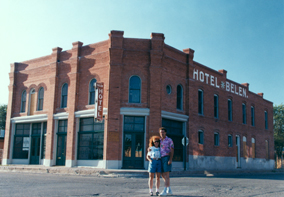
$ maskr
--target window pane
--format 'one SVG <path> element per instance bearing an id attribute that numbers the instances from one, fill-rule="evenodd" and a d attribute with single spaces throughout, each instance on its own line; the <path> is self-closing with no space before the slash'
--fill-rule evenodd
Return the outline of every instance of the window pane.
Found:
<path id="1" fill-rule="evenodd" d="M 79 137 L 79 146 L 88 146 L 92 145 L 92 134 L 80 134 Z"/>
<path id="2" fill-rule="evenodd" d="M 140 78 L 136 76 L 134 76 L 130 78 L 129 91 L 129 102 L 132 103 L 140 103 L 140 95 L 141 85 Z"/>
<path id="3" fill-rule="evenodd" d="M 200 90 L 198 92 L 198 112 L 199 114 L 203 114 L 203 92 L 204 91 Z"/>

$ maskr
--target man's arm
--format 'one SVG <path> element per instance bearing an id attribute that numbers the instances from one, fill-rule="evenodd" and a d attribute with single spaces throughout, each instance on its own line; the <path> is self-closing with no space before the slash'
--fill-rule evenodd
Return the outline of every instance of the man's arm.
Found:
<path id="1" fill-rule="evenodd" d="M 169 166 L 172 162 L 173 157 L 174 153 L 174 148 L 171 148 L 169 162 L 168 160 L 168 164 Z"/>

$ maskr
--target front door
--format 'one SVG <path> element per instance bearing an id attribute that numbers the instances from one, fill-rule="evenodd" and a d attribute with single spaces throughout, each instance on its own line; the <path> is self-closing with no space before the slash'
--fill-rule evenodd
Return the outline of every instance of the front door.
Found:
<path id="1" fill-rule="evenodd" d="M 236 158 L 237 168 L 240 168 L 241 167 L 240 154 L 240 138 L 237 134 L 236 139 Z"/>
<path id="2" fill-rule="evenodd" d="M 32 126 L 31 144 L 31 149 L 30 160 L 30 164 L 39 164 L 40 152 L 40 141 L 41 127 L 41 123 L 33 123 Z"/>
<path id="3" fill-rule="evenodd" d="M 124 135 L 123 156 L 123 168 L 132 169 L 143 169 L 144 167 L 144 126 L 145 118 L 143 117 L 125 116 L 124 121 Z"/>
<path id="4" fill-rule="evenodd" d="M 57 146 L 57 150 L 56 165 L 63 165 L 63 166 L 65 165 L 66 153 L 66 134 L 58 134 Z"/>
<path id="5" fill-rule="evenodd" d="M 31 139 L 31 151 L 30 164 L 39 164 L 40 148 L 40 136 L 32 136 Z"/>

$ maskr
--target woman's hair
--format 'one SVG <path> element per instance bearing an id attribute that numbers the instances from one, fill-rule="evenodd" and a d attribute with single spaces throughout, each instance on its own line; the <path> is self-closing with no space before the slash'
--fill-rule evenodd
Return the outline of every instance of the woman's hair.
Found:
<path id="1" fill-rule="evenodd" d="M 154 146 L 154 142 L 152 141 L 160 141 L 160 137 L 158 136 L 152 136 L 149 140 L 149 147 L 150 147 Z"/>

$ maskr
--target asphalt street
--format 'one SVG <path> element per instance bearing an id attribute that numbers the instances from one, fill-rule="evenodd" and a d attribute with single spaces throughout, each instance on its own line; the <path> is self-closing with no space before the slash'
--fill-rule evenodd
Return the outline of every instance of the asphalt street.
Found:
<path id="1" fill-rule="evenodd" d="M 148 192 L 147 177 L 114 177 L 108 176 L 104 177 L 72 175 L 42 174 L 36 174 L 20 172 L 0 172 L 0 196 L 9 196 L 13 197 L 22 196 L 69 196 L 76 197 L 80 196 L 84 197 L 91 196 L 149 196 Z M 189 177 L 175 177 L 171 178 L 171 187 L 175 196 L 278 196 L 284 196 L 284 173 L 269 173 L 265 174 L 241 174 L 209 176 L 194 175 Z M 161 190 L 165 182 L 161 181 Z"/>

